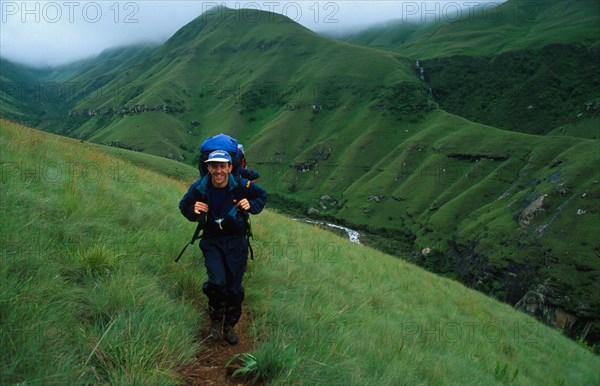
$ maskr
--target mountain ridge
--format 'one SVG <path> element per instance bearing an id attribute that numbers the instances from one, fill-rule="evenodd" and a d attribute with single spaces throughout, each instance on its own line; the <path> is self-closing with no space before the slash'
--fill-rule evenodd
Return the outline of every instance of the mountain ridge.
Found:
<path id="1" fill-rule="evenodd" d="M 596 22 L 600 7 L 597 2 L 586 0 L 553 1 L 531 0 L 521 2 L 510 0 L 496 6 L 484 6 L 479 9 L 461 9 L 461 18 L 441 17 L 434 22 L 419 24 L 409 20 L 400 20 L 383 27 L 373 27 L 346 37 L 341 37 L 341 40 L 364 45 L 376 44 L 377 48 L 400 53 L 407 56 L 423 60 L 460 55 L 475 56 L 489 56 L 517 50 L 542 48 L 548 44 L 568 44 L 577 43 L 589 46 L 598 46 L 600 29 Z M 595 28 L 595 34 L 589 35 L 591 25 Z M 557 34 L 556 29 L 560 29 L 561 33 Z"/>

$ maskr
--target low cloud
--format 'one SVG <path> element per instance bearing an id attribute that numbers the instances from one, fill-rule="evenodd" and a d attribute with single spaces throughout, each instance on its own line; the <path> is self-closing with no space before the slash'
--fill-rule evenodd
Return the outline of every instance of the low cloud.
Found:
<path id="1" fill-rule="evenodd" d="M 280 13 L 316 32 L 353 31 L 392 19 L 404 21 L 428 21 L 450 19 L 456 11 L 466 16 L 477 5 L 497 6 L 504 1 L 459 2 L 451 1 L 259 1 L 40 1 L 13 1 L 1 0 L 0 5 L 1 25 L 0 56 L 13 61 L 35 66 L 56 66 L 97 55 L 106 49 L 119 46 L 147 43 L 159 44 L 165 41 L 179 29 L 206 11 L 216 6 L 224 6 L 234 9 L 248 8 Z"/>

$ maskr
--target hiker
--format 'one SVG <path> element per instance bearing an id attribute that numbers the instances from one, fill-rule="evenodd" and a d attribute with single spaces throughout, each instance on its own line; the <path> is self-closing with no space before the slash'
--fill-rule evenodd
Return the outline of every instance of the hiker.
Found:
<path id="1" fill-rule="evenodd" d="M 209 312 L 211 321 L 209 335 L 215 343 L 222 337 L 230 344 L 235 344 L 239 341 L 234 328 L 241 316 L 244 293 L 242 281 L 246 266 L 249 248 L 249 233 L 248 214 L 259 214 L 266 204 L 267 194 L 263 189 L 245 178 L 237 177 L 232 174 L 232 158 L 227 151 L 217 150 L 210 153 L 207 160 L 208 174 L 193 183 L 179 203 L 180 212 L 190 221 L 206 220 L 200 245 L 204 258 L 208 279 L 203 285 L 203 291 L 208 298 Z"/>

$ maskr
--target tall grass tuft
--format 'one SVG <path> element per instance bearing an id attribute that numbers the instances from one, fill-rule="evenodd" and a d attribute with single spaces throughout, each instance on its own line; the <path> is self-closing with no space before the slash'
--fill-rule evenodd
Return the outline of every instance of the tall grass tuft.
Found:
<path id="1" fill-rule="evenodd" d="M 1 226 L 2 260 L 0 267 L 0 384 L 169 384 L 182 382 L 176 370 L 193 358 L 198 348 L 195 338 L 203 313 L 187 299 L 198 295 L 192 283 L 201 280 L 202 273 L 193 259 L 176 267 L 172 261 L 186 224 L 176 217 L 178 200 L 185 187 L 180 183 L 103 154 L 88 145 L 0 121 L 2 154 L 1 199 L 2 222 Z M 182 291 L 176 277 L 186 277 Z"/>
<path id="2" fill-rule="evenodd" d="M 232 377 L 242 379 L 252 384 L 268 381 L 276 379 L 286 372 L 290 372 L 295 365 L 297 356 L 295 344 L 291 343 L 285 343 L 279 338 L 267 340 L 260 345 L 254 353 L 247 353 L 237 354 L 228 361 L 227 366 L 237 362 L 239 366 L 232 374 Z"/>

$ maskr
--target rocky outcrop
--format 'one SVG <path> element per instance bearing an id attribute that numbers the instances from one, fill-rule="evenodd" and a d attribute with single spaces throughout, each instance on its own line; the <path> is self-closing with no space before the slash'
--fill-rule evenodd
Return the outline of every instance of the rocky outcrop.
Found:
<path id="1" fill-rule="evenodd" d="M 319 215 L 320 213 L 318 209 L 313 208 L 309 208 L 307 212 L 308 215 L 311 216 Z"/>
<path id="2" fill-rule="evenodd" d="M 522 229 L 530 225 L 534 218 L 544 211 L 544 200 L 547 196 L 547 194 L 544 194 L 528 205 L 518 216 L 517 222 Z"/>
<path id="3" fill-rule="evenodd" d="M 326 210 L 330 208 L 334 208 L 337 204 L 337 201 L 332 198 L 332 197 L 328 195 L 324 195 L 319 198 L 318 202 L 320 207 L 324 210 Z"/>
<path id="4" fill-rule="evenodd" d="M 372 195 L 367 198 L 368 203 L 370 201 L 374 201 L 378 203 L 379 202 L 386 196 L 383 195 Z"/>
<path id="5" fill-rule="evenodd" d="M 289 166 L 294 169 L 300 173 L 305 173 L 317 168 L 320 161 L 327 161 L 331 155 L 332 151 L 331 147 L 322 144 L 318 145 L 309 152 L 309 156 L 307 161 L 303 162 L 294 162 Z"/>
<path id="6" fill-rule="evenodd" d="M 525 313 L 535 317 L 548 325 L 554 325 L 556 308 L 548 304 L 547 298 L 548 294 L 547 286 L 544 284 L 540 284 L 526 293 L 522 299 L 515 304 L 515 308 Z"/>
<path id="7" fill-rule="evenodd" d="M 135 146 L 135 145 L 130 144 L 126 144 L 119 141 L 111 141 L 105 144 L 108 146 L 115 147 L 129 150 L 133 151 L 142 152 L 144 151 L 144 148 Z"/>
<path id="8" fill-rule="evenodd" d="M 175 160 L 180 162 L 185 161 L 185 156 L 181 153 L 177 152 L 175 153 L 169 153 L 164 157 L 166 158 Z"/>
<path id="9" fill-rule="evenodd" d="M 179 106 L 162 105 L 158 104 L 153 106 L 149 106 L 145 104 L 143 105 L 124 106 L 115 108 L 100 108 L 94 109 L 70 110 L 68 114 L 71 117 L 84 116 L 88 116 L 90 117 L 98 115 L 119 115 L 126 116 L 130 114 L 138 114 L 150 112 L 177 113 L 192 112 L 191 108 Z"/>
<path id="10" fill-rule="evenodd" d="M 525 295 L 515 306 L 516 309 L 533 316 L 547 325 L 564 330 L 570 330 L 578 320 L 578 317 L 567 312 L 553 305 L 551 302 L 553 295 L 547 283 L 543 283 L 536 286 L 525 294 Z"/>

